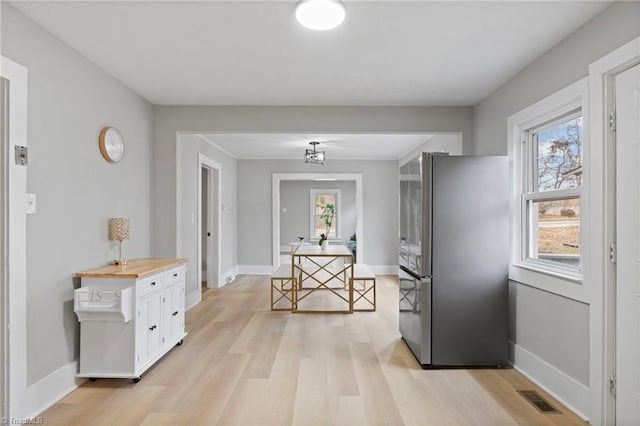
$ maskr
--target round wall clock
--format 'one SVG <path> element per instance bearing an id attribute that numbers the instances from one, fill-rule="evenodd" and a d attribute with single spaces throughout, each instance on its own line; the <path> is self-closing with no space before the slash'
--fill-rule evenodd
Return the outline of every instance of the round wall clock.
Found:
<path id="1" fill-rule="evenodd" d="M 101 130 L 99 137 L 99 145 L 101 153 L 106 160 L 110 162 L 118 162 L 124 157 L 124 141 L 119 131 L 112 127 L 106 127 Z"/>

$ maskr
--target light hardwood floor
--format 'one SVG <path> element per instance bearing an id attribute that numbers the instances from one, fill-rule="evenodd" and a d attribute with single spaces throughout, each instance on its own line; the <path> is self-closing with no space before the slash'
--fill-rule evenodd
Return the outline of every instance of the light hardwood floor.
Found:
<path id="1" fill-rule="evenodd" d="M 469 370 L 422 370 L 400 338 L 397 321 L 397 278 L 389 276 L 378 277 L 378 311 L 373 313 L 337 314 L 296 314 L 269 311 L 269 277 L 244 275 L 226 287 L 207 291 L 202 302 L 187 313 L 187 337 L 183 346 L 173 349 L 135 384 L 128 380 L 105 379 L 86 383 L 40 415 L 46 424 L 137 424 L 152 425 L 167 424 L 290 425 L 334 424 L 353 425 L 376 424 L 383 425 L 510 425 L 585 424 L 581 420 L 514 370 L 473 369 Z M 536 389 L 559 409 L 563 414 L 541 414 L 517 393 L 515 389 Z"/>

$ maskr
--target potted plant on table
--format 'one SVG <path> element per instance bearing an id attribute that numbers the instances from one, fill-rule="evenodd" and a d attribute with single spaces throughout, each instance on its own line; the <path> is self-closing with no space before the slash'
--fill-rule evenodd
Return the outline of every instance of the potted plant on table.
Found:
<path id="1" fill-rule="evenodd" d="M 325 232 L 320 234 L 319 244 L 322 248 L 326 248 L 328 244 L 328 240 L 333 221 L 335 214 L 335 204 L 327 204 L 321 207 L 322 212 L 320 218 L 324 221 L 325 225 Z"/>

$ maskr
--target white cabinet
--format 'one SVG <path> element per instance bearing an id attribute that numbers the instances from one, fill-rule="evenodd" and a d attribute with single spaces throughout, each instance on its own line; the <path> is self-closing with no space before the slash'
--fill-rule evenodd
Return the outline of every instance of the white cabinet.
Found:
<path id="1" fill-rule="evenodd" d="M 76 309 L 81 325 L 80 348 L 80 370 L 77 376 L 93 378 L 110 377 L 131 378 L 137 381 L 146 370 L 176 345 L 181 345 L 186 334 L 184 321 L 185 259 L 139 259 L 128 262 L 126 267 L 113 266 L 77 273 L 81 280 L 82 287 L 76 291 L 76 297 L 90 298 L 97 294 L 130 294 L 131 303 L 120 309 L 131 309 L 123 314 L 105 314 L 103 305 L 95 302 L 79 304 L 84 308 L 78 311 L 79 302 L 76 300 Z M 114 310 L 113 303 L 108 303 L 109 309 Z"/>

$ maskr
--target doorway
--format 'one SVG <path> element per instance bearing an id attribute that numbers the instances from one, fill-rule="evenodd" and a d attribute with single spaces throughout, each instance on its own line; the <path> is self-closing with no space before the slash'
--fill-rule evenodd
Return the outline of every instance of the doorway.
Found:
<path id="1" fill-rule="evenodd" d="M 605 424 L 640 424 L 640 399 L 634 390 L 640 385 L 640 376 L 636 373 L 640 348 L 637 344 L 640 333 L 639 316 L 640 310 L 640 223 L 637 219 L 640 215 L 640 117 L 640 61 L 640 36 L 622 46 L 590 65 L 589 69 L 590 125 L 591 147 L 590 178 L 595 185 L 590 194 L 590 206 L 605 227 L 600 233 L 595 222 L 590 244 L 593 262 L 590 268 L 590 281 L 585 283 L 593 290 L 593 307 L 590 320 L 593 326 L 591 349 L 591 374 L 596 400 L 602 403 L 594 406 L 593 422 Z"/>
<path id="2" fill-rule="evenodd" d="M 26 330 L 27 308 L 26 285 L 27 280 L 26 253 L 26 216 L 24 206 L 27 184 L 27 166 L 15 164 L 15 155 L 14 146 L 27 146 L 27 84 L 28 69 L 4 56 L 0 56 L 0 66 L 3 89 L 2 101 L 3 133 L 0 139 L 0 161 L 1 213 L 0 230 L 2 236 L 0 289 L 2 293 L 0 322 L 1 334 L 0 349 L 2 386 L 0 390 L 0 416 L 5 419 L 24 416 L 28 413 L 34 411 L 35 407 L 29 405 L 27 379 L 27 334 Z M 42 403 L 37 399 L 36 404 Z"/>
<path id="3" fill-rule="evenodd" d="M 281 211 L 281 182 L 286 181 L 355 181 L 355 233 L 357 240 L 356 263 L 363 263 L 365 247 L 363 231 L 363 199 L 362 174 L 338 173 L 274 173 L 272 176 L 272 233 L 272 254 L 273 270 L 277 269 L 281 265 L 280 258 L 281 245 L 290 243 L 290 241 L 281 241 L 281 227 L 280 223 Z"/>
<path id="4" fill-rule="evenodd" d="M 222 283 L 220 279 L 220 264 L 221 254 L 220 250 L 221 208 L 221 165 L 203 154 L 199 154 L 198 159 L 198 233 L 198 287 L 201 293 L 210 288 L 218 288 Z"/>

